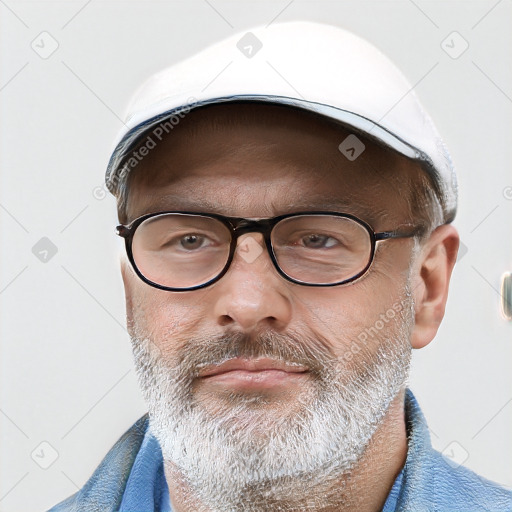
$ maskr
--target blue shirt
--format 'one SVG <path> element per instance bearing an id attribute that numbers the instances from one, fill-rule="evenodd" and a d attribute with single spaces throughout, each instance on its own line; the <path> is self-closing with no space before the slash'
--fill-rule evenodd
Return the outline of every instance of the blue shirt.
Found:
<path id="1" fill-rule="evenodd" d="M 387 498 L 381 512 L 512 512 L 512 492 L 480 476 L 463 466 L 459 466 L 432 448 L 426 421 L 412 392 L 407 388 L 404 407 L 408 442 L 408 451 L 405 464 L 397 477 Z M 169 491 L 164 473 L 162 453 L 158 442 L 148 429 L 148 414 L 135 423 L 116 443 L 81 490 L 54 507 L 48 512 L 172 512 L 169 497 Z"/>

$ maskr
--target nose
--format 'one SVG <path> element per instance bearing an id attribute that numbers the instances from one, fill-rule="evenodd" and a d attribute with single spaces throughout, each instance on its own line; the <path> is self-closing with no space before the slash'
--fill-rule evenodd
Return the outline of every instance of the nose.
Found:
<path id="1" fill-rule="evenodd" d="M 263 236 L 259 233 L 246 233 L 239 238 L 236 251 L 228 272 L 217 282 L 214 312 L 218 324 L 224 327 L 236 328 L 246 331 L 255 331 L 259 329 L 271 329 L 279 331 L 284 330 L 291 320 L 292 312 L 292 306 L 289 287 L 286 282 L 277 272 L 264 245 Z"/>

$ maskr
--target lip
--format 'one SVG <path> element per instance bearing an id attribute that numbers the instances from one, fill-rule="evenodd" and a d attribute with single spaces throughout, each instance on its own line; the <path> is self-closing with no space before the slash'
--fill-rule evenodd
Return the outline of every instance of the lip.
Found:
<path id="1" fill-rule="evenodd" d="M 247 372 L 256 374 L 265 372 L 291 374 L 299 374 L 308 372 L 310 370 L 305 366 L 293 363 L 289 363 L 269 358 L 234 358 L 217 365 L 210 365 L 204 368 L 199 374 L 200 378 L 214 377 L 232 372 Z"/>

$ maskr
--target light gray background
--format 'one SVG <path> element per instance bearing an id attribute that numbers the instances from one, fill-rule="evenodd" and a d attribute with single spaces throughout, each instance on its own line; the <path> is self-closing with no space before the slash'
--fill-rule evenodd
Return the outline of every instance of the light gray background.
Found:
<path id="1" fill-rule="evenodd" d="M 1 0 L 1 167 L 0 198 L 1 260 L 0 288 L 2 349 L 1 358 L 1 460 L 0 511 L 44 510 L 80 488 L 115 441 L 145 410 L 134 372 L 124 316 L 124 298 L 119 269 L 114 199 L 102 189 L 104 170 L 129 97 L 147 76 L 226 36 L 256 24 L 295 19 L 326 21 L 352 30 L 376 44 L 403 69 L 444 136 L 459 171 L 461 205 L 456 223 L 465 247 L 454 272 L 447 314 L 436 340 L 426 348 L 415 352 L 411 385 L 429 422 L 434 446 L 488 478 L 512 488 L 512 378 L 510 370 L 512 351 L 512 325 L 500 316 L 499 298 L 500 275 L 512 269 L 512 133 L 511 1 L 225 1 L 26 1 Z M 49 238 L 59 251 L 44 263 L 31 250 L 43 236 Z M 50 49 L 51 39 L 44 31 L 59 43 L 58 49 L 45 60 L 31 47 Z M 454 60 L 465 43 L 451 32 L 457 31 L 470 47 Z"/>

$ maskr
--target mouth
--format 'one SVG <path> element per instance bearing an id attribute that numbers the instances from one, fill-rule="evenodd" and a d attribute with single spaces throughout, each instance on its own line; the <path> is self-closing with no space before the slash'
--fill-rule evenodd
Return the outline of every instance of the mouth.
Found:
<path id="1" fill-rule="evenodd" d="M 295 384 L 300 380 L 305 378 L 309 372 L 308 367 L 294 363 L 286 362 L 268 358 L 234 358 L 217 365 L 210 365 L 202 369 L 198 377 L 203 383 L 228 388 L 251 391 L 258 390 L 275 390 Z"/>

